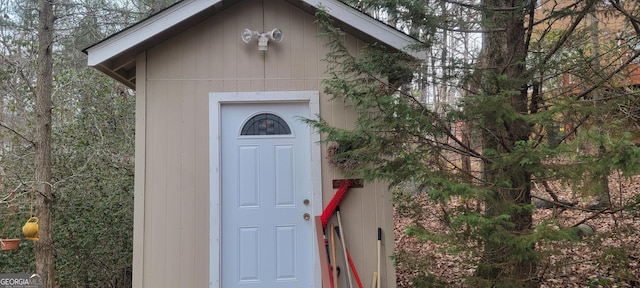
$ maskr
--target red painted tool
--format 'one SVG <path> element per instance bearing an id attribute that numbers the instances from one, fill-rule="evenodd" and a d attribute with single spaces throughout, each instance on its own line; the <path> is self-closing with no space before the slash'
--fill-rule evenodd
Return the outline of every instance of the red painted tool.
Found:
<path id="1" fill-rule="evenodd" d="M 333 197 L 323 211 L 320 217 L 322 224 L 322 228 L 326 227 L 331 216 L 336 210 L 339 203 L 346 193 L 351 185 L 351 180 L 344 180 L 336 192 Z"/>
<path id="2" fill-rule="evenodd" d="M 360 278 L 352 259 L 350 253 L 348 249 L 346 249 L 346 253 L 349 265 L 350 268 L 353 273 L 354 279 L 355 279 L 357 283 L 359 288 L 363 288 L 363 285 Z M 338 230 L 339 228 L 336 229 L 336 230 L 338 238 L 342 240 L 340 237 L 342 237 L 341 236 Z"/>

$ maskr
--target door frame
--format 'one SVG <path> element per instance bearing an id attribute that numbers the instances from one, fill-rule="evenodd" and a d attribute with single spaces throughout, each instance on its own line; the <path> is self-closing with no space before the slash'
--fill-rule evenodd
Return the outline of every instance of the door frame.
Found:
<path id="1" fill-rule="evenodd" d="M 222 104 L 275 103 L 309 103 L 309 117 L 313 118 L 319 115 L 319 91 L 266 91 L 262 92 L 209 92 L 209 160 L 210 196 L 209 253 L 210 257 L 209 264 L 209 270 L 210 288 L 221 288 L 222 253 L 221 248 L 221 176 L 221 114 Z M 310 148 L 311 178 L 312 194 L 311 215 L 320 215 L 322 207 L 321 162 L 320 135 L 311 129 L 309 142 Z M 310 265 L 313 267 L 314 282 L 312 287 L 321 287 L 321 272 L 319 262 L 319 254 L 313 251 Z M 313 243 L 312 247 L 317 247 L 316 237 L 312 235 Z"/>

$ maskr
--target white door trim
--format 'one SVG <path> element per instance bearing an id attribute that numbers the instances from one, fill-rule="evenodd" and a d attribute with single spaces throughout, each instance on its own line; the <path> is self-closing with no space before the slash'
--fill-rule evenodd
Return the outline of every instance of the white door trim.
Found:
<path id="1" fill-rule="evenodd" d="M 310 119 L 319 115 L 319 91 L 270 91 L 268 92 L 209 92 L 209 111 L 210 175 L 210 270 L 210 288 L 221 288 L 221 235 L 221 176 L 221 139 L 220 114 L 222 104 L 237 103 L 278 103 L 305 102 L 309 104 Z M 311 164 L 312 206 L 312 215 L 320 215 L 322 207 L 321 166 L 320 135 L 311 130 L 310 137 Z M 314 268 L 314 287 L 321 287 L 321 278 L 318 252 L 314 250 L 311 264 Z M 317 243 L 313 243 L 313 247 L 317 247 Z M 316 237 L 312 237 L 315 241 Z"/>

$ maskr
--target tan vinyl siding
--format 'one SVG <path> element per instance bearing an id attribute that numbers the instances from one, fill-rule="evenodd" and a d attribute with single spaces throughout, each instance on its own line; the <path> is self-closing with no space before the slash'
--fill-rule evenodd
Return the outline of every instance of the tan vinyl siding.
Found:
<path id="1" fill-rule="evenodd" d="M 143 257 L 137 257 L 135 261 L 145 264 L 143 271 L 134 271 L 136 287 L 143 287 L 140 276 L 144 276 L 144 287 L 209 287 L 209 157 L 208 96 L 210 92 L 319 90 L 321 97 L 320 109 L 322 117 L 333 125 L 345 128 L 352 127 L 355 114 L 340 101 L 329 101 L 330 96 L 323 94 L 322 76 L 326 70 L 326 63 L 321 61 L 328 51 L 318 33 L 315 17 L 282 0 L 245 0 L 228 8 L 180 34 L 147 50 L 146 57 L 138 57 L 138 102 L 138 111 L 146 111 L 146 118 L 137 117 L 143 124 L 138 125 L 137 143 L 145 146 L 145 153 L 137 155 L 137 173 L 144 173 L 144 182 L 136 182 L 136 197 L 144 197 L 144 203 L 135 202 L 144 208 L 144 215 L 136 214 L 135 231 L 144 231 L 144 235 L 138 234 L 134 242 L 144 247 Z M 377 228 L 382 227 L 385 234 L 385 287 L 395 287 L 395 271 L 389 258 L 393 252 L 393 229 L 391 199 L 383 183 L 367 184 L 363 189 L 350 189 L 341 206 L 342 219 L 345 227 L 347 244 L 363 283 L 368 287 L 376 267 L 376 252 Z M 285 33 L 282 43 L 270 43 L 267 51 L 258 51 L 257 42 L 243 43 L 239 35 L 244 28 L 265 31 L 278 27 Z M 329 165 L 323 154 L 322 159 L 323 208 L 333 196 L 332 180 L 344 177 Z M 347 36 L 347 43 L 352 51 L 357 51 L 365 44 L 352 36 Z"/>
<path id="2" fill-rule="evenodd" d="M 166 103 L 167 93 L 159 93 L 168 86 L 166 82 L 158 82 L 153 85 L 148 82 L 147 115 L 147 133 L 146 137 L 147 149 L 147 167 L 146 171 L 147 184 L 145 194 L 145 257 L 145 265 L 144 270 L 145 287 L 152 287 L 161 281 L 165 283 L 166 279 L 161 279 L 156 275 L 166 275 L 165 263 L 167 246 L 166 215 L 165 211 L 166 206 L 167 186 L 166 156 L 167 150 L 166 136 L 167 132 Z"/>
<path id="3" fill-rule="evenodd" d="M 181 157 L 183 165 L 178 166 L 181 180 L 176 195 L 180 196 L 180 207 L 181 215 L 179 224 L 182 231 L 188 231 L 192 236 L 187 236 L 187 233 L 180 233 L 180 238 L 178 239 L 184 247 L 179 255 L 180 263 L 181 287 L 197 287 L 195 280 L 197 276 L 196 271 L 196 256 L 200 251 L 196 250 L 197 225 L 198 217 L 196 211 L 198 190 L 196 186 L 198 166 L 196 145 L 197 129 L 197 99 L 195 85 L 183 86 L 181 101 L 179 108 L 182 116 L 181 122 L 188 125 L 182 124 L 180 137 L 181 145 Z M 206 223 L 202 223 L 206 227 Z"/>
<path id="4" fill-rule="evenodd" d="M 146 86 L 144 83 L 138 86 L 136 93 L 136 104 L 135 163 L 135 175 L 143 175 L 143 177 L 135 177 L 134 182 L 134 188 L 135 192 L 134 201 L 134 226 L 133 253 L 133 274 L 132 285 L 135 287 L 143 287 L 143 273 L 138 267 L 144 267 L 144 236 L 147 232 L 144 230 L 145 224 L 145 192 L 146 188 L 145 184 L 146 174 L 146 143 L 145 139 L 146 131 Z M 136 71 L 138 79 L 143 79 L 146 74 L 146 53 L 142 53 L 135 58 L 140 65 Z"/>
<path id="5" fill-rule="evenodd" d="M 193 163 L 194 173 L 194 178 L 193 182 L 195 195 L 194 198 L 194 205 L 195 209 L 192 208 L 194 214 L 193 227 L 194 231 L 191 237 L 184 245 L 193 245 L 195 256 L 193 260 L 193 270 L 190 275 L 192 275 L 195 283 L 194 287 L 200 287 L 208 285 L 209 263 L 209 216 L 209 205 L 210 201 L 209 192 L 209 150 L 208 141 L 209 137 L 208 133 L 202 133 L 202 131 L 209 131 L 209 122 L 205 120 L 209 117 L 208 108 L 209 101 L 207 97 L 199 97 L 199 95 L 205 95 L 211 90 L 207 83 L 201 81 L 193 85 L 196 89 L 193 94 L 194 102 L 194 123 L 191 123 L 195 134 L 194 142 L 191 146 L 194 151 L 195 163 Z M 201 192 L 206 190 L 206 194 Z"/>

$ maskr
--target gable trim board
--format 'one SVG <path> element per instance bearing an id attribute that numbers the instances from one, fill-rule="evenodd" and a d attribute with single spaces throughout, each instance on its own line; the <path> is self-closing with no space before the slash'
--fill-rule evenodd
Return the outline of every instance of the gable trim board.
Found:
<path id="1" fill-rule="evenodd" d="M 104 62 L 115 56 L 123 53 L 131 48 L 141 44 L 149 40 L 153 37 L 202 11 L 222 2 L 222 0 L 192 0 L 180 2 L 144 20 L 85 49 L 88 55 L 88 66 L 95 66 Z"/>
<path id="2" fill-rule="evenodd" d="M 209 116 L 210 166 L 210 226 L 210 251 L 209 284 L 211 288 L 221 287 L 221 263 L 222 259 L 221 242 L 222 211 L 221 206 L 222 187 L 221 154 L 221 109 L 223 104 L 240 103 L 288 103 L 295 102 L 309 104 L 309 115 L 319 115 L 319 91 L 274 91 L 272 92 L 210 92 L 209 97 Z M 320 143 L 320 134 L 311 131 L 310 143 L 311 155 L 310 154 L 312 195 L 311 204 L 311 215 L 319 215 L 322 211 L 321 158 Z M 320 263 L 318 253 L 313 253 L 314 287 L 321 287 Z M 316 247 L 318 243 L 313 243 L 312 247 Z"/>
<path id="3" fill-rule="evenodd" d="M 177 27 L 182 23 L 190 21 L 199 21 L 202 12 L 224 6 L 231 5 L 240 1 L 204 0 L 184 0 L 123 30 L 82 50 L 88 55 L 88 65 L 93 67 L 125 84 L 131 88 L 135 89 L 135 56 L 154 44 L 164 33 Z M 285 0 L 288 2 L 301 8 L 312 7 L 312 12 L 318 9 L 325 9 L 328 14 L 353 29 L 374 40 L 409 54 L 417 59 L 426 59 L 426 52 L 410 49 L 411 46 L 419 43 L 416 39 L 337 0 Z M 239 38 L 241 31 L 237 32 Z"/>

